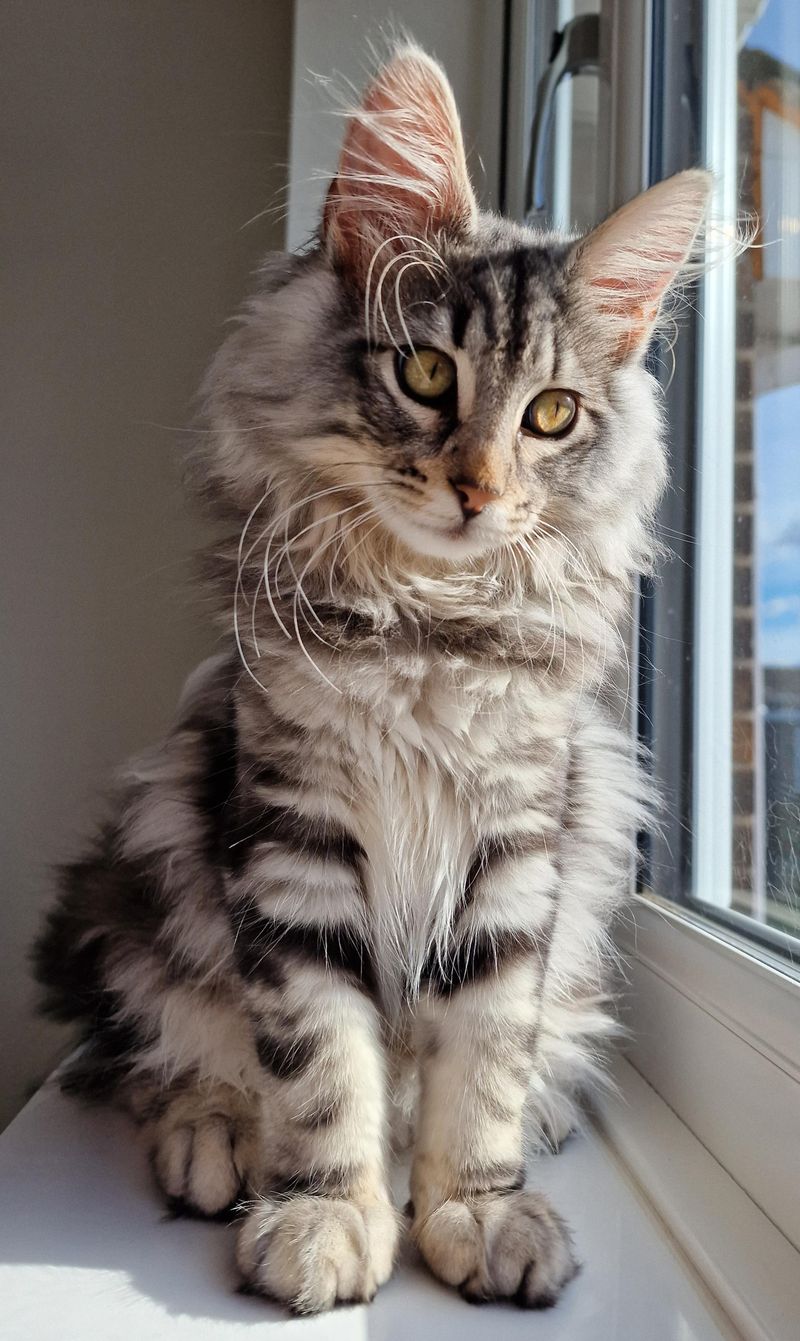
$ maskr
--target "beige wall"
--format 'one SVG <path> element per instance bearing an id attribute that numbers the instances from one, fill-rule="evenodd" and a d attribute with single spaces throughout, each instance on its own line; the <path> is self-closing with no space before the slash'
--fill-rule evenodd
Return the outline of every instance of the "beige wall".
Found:
<path id="1" fill-rule="evenodd" d="M 33 1017 L 24 956 L 52 884 L 47 865 L 72 853 L 98 808 L 96 799 L 108 770 L 163 730 L 186 670 L 211 646 L 210 630 L 184 590 L 188 555 L 200 537 L 199 525 L 182 509 L 178 479 L 183 435 L 161 426 L 185 426 L 198 380 L 261 250 L 281 244 L 282 225 L 271 216 L 246 229 L 245 222 L 271 203 L 284 178 L 291 57 L 291 0 L 6 0 L 0 11 L 4 80 L 2 172 L 2 475 L 3 577 L 0 657 L 2 878 L 0 915 L 0 1120 L 11 1115 L 54 1057 L 62 1039 Z"/>
<path id="2" fill-rule="evenodd" d="M 472 179 L 482 203 L 489 208 L 497 206 L 500 177 L 504 6 L 500 0 L 296 0 L 296 12 L 288 222 L 288 237 L 291 247 L 299 246 L 316 230 L 328 177 L 335 171 L 343 124 L 328 77 L 340 94 L 347 91 L 347 80 L 360 91 L 375 64 L 369 51 L 386 52 L 393 34 L 408 34 L 443 63 L 453 86 L 460 113 Z"/>

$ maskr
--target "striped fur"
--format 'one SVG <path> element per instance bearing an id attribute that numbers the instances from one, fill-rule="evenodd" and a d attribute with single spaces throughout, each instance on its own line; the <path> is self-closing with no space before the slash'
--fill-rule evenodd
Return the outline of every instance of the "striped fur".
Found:
<path id="1" fill-rule="evenodd" d="M 211 369 L 206 387 L 210 428 L 195 465 L 213 510 L 232 525 L 209 568 L 228 649 L 192 676 L 170 735 L 126 771 L 95 849 L 65 872 L 63 890 L 35 952 L 50 1011 L 81 1024 L 85 1045 L 70 1075 L 73 1088 L 124 1101 L 143 1129 L 157 1178 L 172 1208 L 215 1216 L 246 1200 L 237 1256 L 247 1285 L 307 1313 L 372 1294 L 391 1272 L 400 1226 L 387 1186 L 394 1114 L 415 1112 L 411 1234 L 434 1272 L 472 1299 L 513 1297 L 524 1306 L 548 1306 L 576 1270 L 567 1230 L 545 1198 L 523 1186 L 524 1138 L 555 1143 L 575 1124 L 580 1097 L 598 1080 L 600 1051 L 615 1028 L 608 1004 L 609 922 L 624 893 L 644 794 L 625 734 L 613 723 L 607 694 L 624 652 L 620 632 L 634 576 L 651 562 L 650 522 L 665 474 L 658 400 L 640 359 L 666 287 L 691 249 L 706 192 L 702 174 L 687 174 L 580 242 L 539 235 L 477 212 L 450 92 L 438 67 L 411 48 L 379 75 L 349 129 L 318 245 L 304 256 L 268 258 L 256 293 Z M 457 370 L 452 395 L 433 408 L 403 394 L 395 355 L 423 345 L 444 352 Z M 520 429 L 525 404 L 546 387 L 572 389 L 580 411 L 567 436 L 533 439 Z M 463 486 L 483 490 L 483 509 L 465 508 Z"/>

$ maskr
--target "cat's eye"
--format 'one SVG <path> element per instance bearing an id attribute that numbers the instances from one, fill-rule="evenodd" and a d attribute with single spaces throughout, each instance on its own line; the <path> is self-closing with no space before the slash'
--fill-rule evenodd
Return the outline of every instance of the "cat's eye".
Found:
<path id="1" fill-rule="evenodd" d="M 538 394 L 528 405 L 523 415 L 522 424 L 523 431 L 540 436 L 555 436 L 565 433 L 574 423 L 578 409 L 576 397 L 569 392 L 559 389 L 549 389 Z"/>
<path id="2" fill-rule="evenodd" d="M 442 399 L 455 388 L 456 380 L 456 368 L 453 360 L 441 351 L 428 347 L 423 347 L 398 355 L 396 367 L 398 381 L 403 391 L 414 399 L 424 403 L 434 403 Z"/>

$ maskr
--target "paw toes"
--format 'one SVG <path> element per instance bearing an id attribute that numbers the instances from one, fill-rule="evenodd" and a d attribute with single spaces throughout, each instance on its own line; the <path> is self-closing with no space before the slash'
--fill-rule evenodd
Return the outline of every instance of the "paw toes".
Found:
<path id="1" fill-rule="evenodd" d="M 152 1151 L 153 1168 L 158 1181 L 168 1200 L 181 1201 L 183 1197 L 185 1187 L 187 1167 L 191 1157 L 192 1141 L 192 1131 L 190 1126 L 186 1125 L 170 1129 L 158 1135 Z"/>
<path id="2" fill-rule="evenodd" d="M 476 1306 L 480 1306 L 492 1302 L 493 1296 L 480 1287 L 469 1282 L 459 1286 L 459 1292 L 461 1296 L 466 1302 Z"/>
<path id="3" fill-rule="evenodd" d="M 420 1250 L 437 1276 L 448 1284 L 477 1295 L 481 1288 L 476 1282 L 484 1257 L 482 1232 L 470 1208 L 463 1202 L 447 1201 L 414 1228 L 414 1237 Z"/>
<path id="4" fill-rule="evenodd" d="M 190 1215 L 211 1218 L 229 1215 L 241 1193 L 243 1180 L 234 1155 L 234 1129 L 224 1117 L 218 1115 L 162 1130 L 157 1133 L 152 1157 L 155 1175 L 165 1195 L 170 1213 L 174 1215 Z"/>
<path id="5" fill-rule="evenodd" d="M 541 1195 L 522 1191 L 509 1195 L 486 1195 L 468 1203 L 447 1202 L 414 1229 L 414 1236 L 431 1269 L 441 1280 L 456 1286 L 469 1303 L 483 1303 L 493 1299 L 511 1299 L 521 1307 L 539 1309 L 551 1307 L 578 1268 L 572 1253 L 570 1236 L 564 1224 Z"/>
<path id="6" fill-rule="evenodd" d="M 558 1301 L 558 1294 L 551 1291 L 546 1291 L 538 1294 L 530 1295 L 525 1284 L 514 1297 L 514 1302 L 519 1308 L 529 1310 L 544 1310 L 554 1307 Z"/>
<path id="7" fill-rule="evenodd" d="M 234 1133 L 228 1122 L 220 1117 L 207 1119 L 195 1128 L 192 1155 L 188 1168 L 185 1195 L 194 1206 L 208 1214 L 216 1213 L 230 1206 L 235 1200 L 240 1190 L 242 1179 L 234 1158 Z"/>
<path id="8" fill-rule="evenodd" d="M 338 1303 L 368 1302 L 391 1272 L 397 1235 L 395 1216 L 389 1207 L 364 1209 L 344 1200 L 297 1196 L 284 1203 L 264 1202 L 248 1215 L 241 1229 L 237 1245 L 237 1261 L 245 1281 L 258 1292 L 285 1303 L 293 1312 L 304 1315 L 325 1311 Z"/>

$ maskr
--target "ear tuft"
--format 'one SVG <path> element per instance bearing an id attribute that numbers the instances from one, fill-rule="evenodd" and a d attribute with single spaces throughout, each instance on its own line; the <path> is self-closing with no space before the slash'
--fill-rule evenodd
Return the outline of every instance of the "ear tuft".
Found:
<path id="1" fill-rule="evenodd" d="M 401 251 L 411 238 L 427 239 L 443 232 L 455 237 L 465 235 L 473 225 L 477 207 L 468 174 L 460 124 L 452 90 L 441 67 L 415 45 L 400 47 L 366 90 L 360 105 L 349 117 L 337 174 L 329 189 L 322 222 L 322 239 L 334 260 L 363 278 L 377 249 L 397 238 Z"/>
<path id="2" fill-rule="evenodd" d="M 575 246 L 574 275 L 587 293 L 590 303 L 609 323 L 618 361 L 643 354 L 652 334 L 666 293 L 690 264 L 707 209 L 712 186 L 711 174 L 699 169 L 685 171 L 657 184 L 615 212 Z"/>

